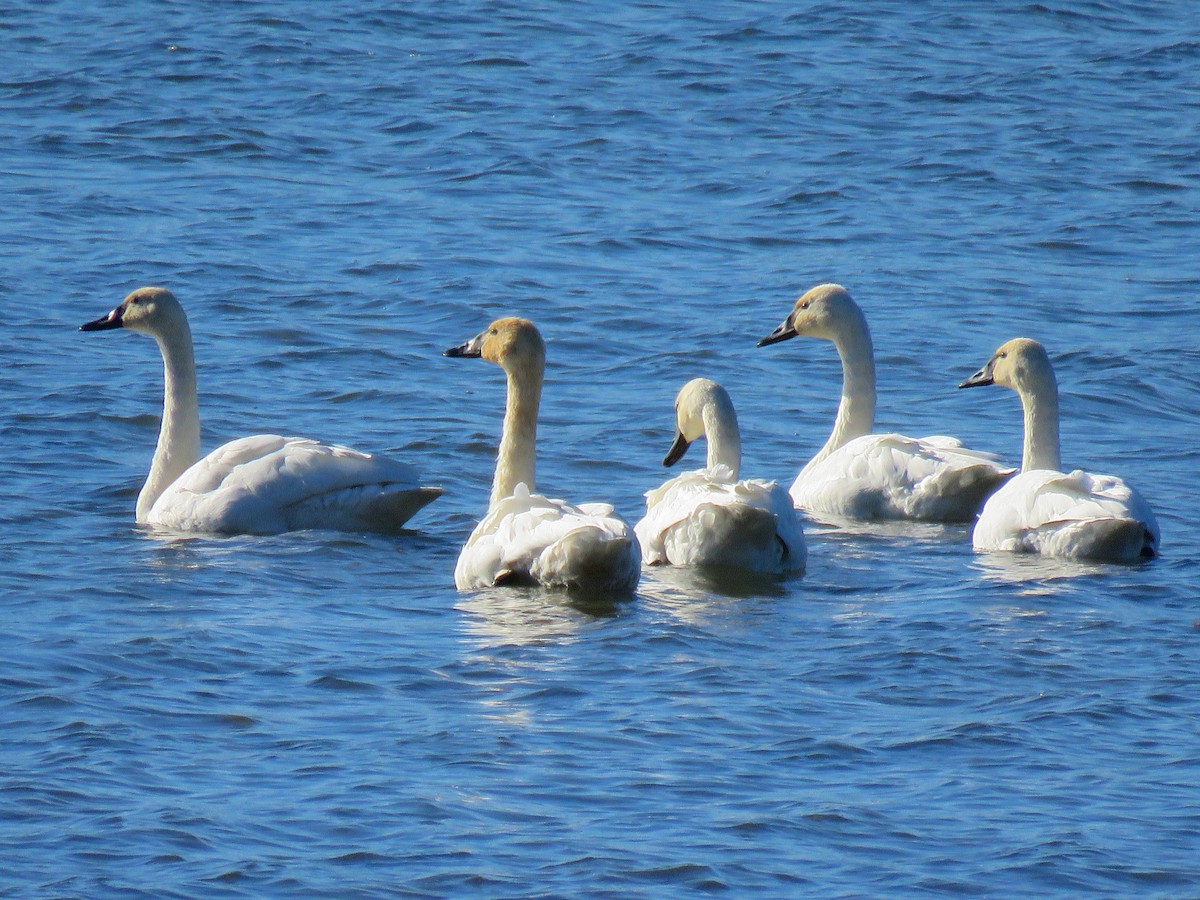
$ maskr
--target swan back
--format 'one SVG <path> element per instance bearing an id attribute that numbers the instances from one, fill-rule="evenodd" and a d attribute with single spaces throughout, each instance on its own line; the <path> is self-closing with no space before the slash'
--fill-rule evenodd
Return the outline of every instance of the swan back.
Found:
<path id="1" fill-rule="evenodd" d="M 1050 470 L 1027 470 L 1017 475 L 987 501 L 973 531 L 973 544 L 976 550 L 1030 552 L 1053 556 L 1126 563 L 1157 555 L 1161 530 L 1147 501 L 1120 477 L 1076 470 L 1070 473 Z"/>

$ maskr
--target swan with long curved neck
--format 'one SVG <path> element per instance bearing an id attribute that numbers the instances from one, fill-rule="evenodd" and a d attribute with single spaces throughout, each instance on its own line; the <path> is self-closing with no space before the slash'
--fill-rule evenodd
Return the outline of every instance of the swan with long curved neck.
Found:
<path id="1" fill-rule="evenodd" d="M 973 546 L 978 550 L 1012 551 L 1115 562 L 1131 562 L 1157 555 L 1161 535 L 1154 514 L 1142 496 L 1120 478 L 1077 470 L 1067 474 L 1061 471 L 1057 382 L 1049 356 L 1040 342 L 1019 337 L 1003 344 L 980 370 L 960 384 L 960 388 L 997 384 L 1013 389 L 1021 399 L 1024 417 L 1024 446 L 1021 472 L 988 499 L 973 530 Z"/>
<path id="2" fill-rule="evenodd" d="M 131 292 L 118 307 L 98 319 L 81 326 L 82 332 L 123 328 L 148 334 L 157 341 L 164 363 L 164 404 L 159 437 L 148 475 L 136 502 L 137 523 L 195 532 L 267 534 L 309 528 L 388 531 L 398 530 L 412 515 L 442 494 L 442 488 L 420 486 L 414 468 L 396 461 L 313 440 L 275 435 L 258 435 L 231 441 L 200 459 L 200 427 L 196 373 L 191 331 L 184 309 L 169 289 L 148 286 Z"/>
<path id="3" fill-rule="evenodd" d="M 601 503 L 574 505 L 534 493 L 537 419 L 544 375 L 545 349 L 542 337 L 532 322 L 519 318 L 502 318 L 469 341 L 445 351 L 445 357 L 482 358 L 501 366 L 507 377 L 507 402 L 488 512 L 474 530 L 461 552 L 455 568 L 455 584 L 461 591 L 505 584 L 539 584 L 545 587 L 608 593 L 630 593 L 640 578 L 640 551 L 631 527 L 614 513 L 613 506 Z"/>
<path id="4" fill-rule="evenodd" d="M 735 410 L 726 389 L 709 379 L 695 378 L 683 386 L 676 398 L 676 437 L 662 464 L 669 467 L 681 459 L 692 442 L 703 436 L 707 441 L 706 468 L 679 475 L 647 493 L 647 513 L 635 528 L 646 564 L 729 566 L 773 574 L 804 569 L 807 553 L 801 524 L 788 494 L 777 483 L 758 480 L 739 480 L 741 457 L 740 434 Z"/>
<path id="5" fill-rule="evenodd" d="M 799 473 L 789 492 L 796 506 L 812 514 L 854 519 L 907 519 L 943 522 L 966 522 L 972 520 L 986 497 L 1015 471 L 997 464 L 993 455 L 967 449 L 955 438 L 940 436 L 912 438 L 897 433 L 872 434 L 876 403 L 876 376 L 871 337 L 865 316 L 844 287 L 835 284 L 822 284 L 801 295 L 781 325 L 757 343 L 761 347 L 802 335 L 832 341 L 840 357 L 843 371 L 842 392 L 834 426 L 827 442 Z"/>

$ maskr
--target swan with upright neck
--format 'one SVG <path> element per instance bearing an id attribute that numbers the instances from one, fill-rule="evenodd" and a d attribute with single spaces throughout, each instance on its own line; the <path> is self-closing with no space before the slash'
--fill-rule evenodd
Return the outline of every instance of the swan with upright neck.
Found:
<path id="1" fill-rule="evenodd" d="M 191 330 L 183 307 L 169 290 L 157 286 L 134 290 L 111 312 L 80 327 L 83 332 L 123 328 L 148 334 L 157 341 L 164 363 L 164 405 L 159 437 L 148 475 L 136 502 L 137 523 L 191 532 L 268 534 L 303 529 L 390 531 L 399 529 L 412 515 L 442 494 L 441 488 L 420 486 L 413 467 L 382 457 L 308 439 L 266 434 L 230 441 L 201 459 L 197 381 Z"/>
<path id="2" fill-rule="evenodd" d="M 505 584 L 529 584 L 599 593 L 628 594 L 636 588 L 640 575 L 640 550 L 632 529 L 607 503 L 573 504 L 534 493 L 537 420 L 544 375 L 545 345 L 534 323 L 522 318 L 502 318 L 469 341 L 444 351 L 445 357 L 480 358 L 500 365 L 507 377 L 506 409 L 488 511 L 461 550 L 455 569 L 455 584 L 461 591 Z"/>
<path id="3" fill-rule="evenodd" d="M 1061 471 L 1057 382 L 1048 354 L 1040 342 L 1019 337 L 1003 344 L 980 370 L 958 386 L 962 388 L 996 384 L 1013 389 L 1021 399 L 1024 417 L 1024 445 L 1021 471 L 988 499 L 973 530 L 973 544 L 976 550 L 1030 552 L 1053 556 L 1126 563 L 1157 555 L 1161 535 L 1154 514 L 1142 496 L 1120 478 L 1077 470 L 1068 474 Z"/>
<path id="4" fill-rule="evenodd" d="M 646 494 L 648 511 L 635 527 L 645 564 L 724 566 L 777 574 L 805 569 L 807 553 L 801 524 L 788 493 L 776 483 L 759 480 L 740 480 L 741 444 L 736 413 L 727 391 L 714 381 L 700 377 L 686 383 L 676 397 L 676 437 L 662 464 L 669 467 L 681 459 L 692 442 L 703 436 L 707 442 L 706 468 L 681 474 Z"/>
<path id="5" fill-rule="evenodd" d="M 854 519 L 907 519 L 940 522 L 970 522 L 987 496 L 1016 471 L 999 465 L 991 454 L 966 449 L 956 438 L 941 436 L 913 438 L 894 433 L 872 434 L 876 403 L 876 374 L 870 332 L 863 312 L 843 286 L 825 283 L 803 293 L 781 325 L 757 343 L 759 348 L 802 335 L 833 341 L 843 368 L 843 388 L 834 426 L 827 442 L 799 473 L 789 491 L 796 506 L 812 515 Z"/>

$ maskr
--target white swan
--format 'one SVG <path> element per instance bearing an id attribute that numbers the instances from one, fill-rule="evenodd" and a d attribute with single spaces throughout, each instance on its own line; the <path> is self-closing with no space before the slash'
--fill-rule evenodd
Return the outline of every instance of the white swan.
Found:
<path id="1" fill-rule="evenodd" d="M 973 530 L 974 549 L 1041 553 L 1046 555 L 1128 563 L 1158 554 L 1160 530 L 1147 502 L 1120 478 L 1076 470 L 1068 474 L 1061 472 L 1057 383 L 1049 357 L 1041 343 L 1019 337 L 1002 345 L 981 370 L 960 384 L 959 388 L 995 384 L 1012 388 L 1020 396 L 1024 414 L 1024 446 L 1021 472 L 988 499 Z"/>
<path id="2" fill-rule="evenodd" d="M 443 493 L 441 488 L 419 486 L 416 470 L 403 463 L 312 440 L 266 434 L 232 440 L 200 459 L 200 427 L 192 337 L 186 314 L 170 290 L 147 286 L 130 293 L 120 305 L 101 318 L 81 326 L 82 332 L 123 328 L 144 332 L 156 339 L 164 361 L 164 406 L 159 439 L 146 481 L 139 494 L 136 507 L 137 523 L 195 532 L 267 534 L 299 529 L 394 530 Z"/>
<path id="3" fill-rule="evenodd" d="M 546 356 L 543 340 L 533 323 L 521 318 L 503 318 L 466 343 L 446 350 L 444 356 L 483 359 L 499 364 L 507 375 L 507 403 L 488 513 L 475 529 L 460 553 L 455 570 L 455 584 L 461 591 L 510 583 L 536 583 L 546 587 L 617 593 L 632 592 L 640 578 L 640 551 L 632 529 L 605 503 L 573 505 L 535 493 L 535 454 L 537 419 Z"/>
<path id="4" fill-rule="evenodd" d="M 842 396 L 831 435 L 822 449 L 803 467 L 789 491 L 797 507 L 812 513 L 852 519 L 910 519 L 941 522 L 972 521 L 985 497 L 1016 471 L 999 466 L 992 455 L 967 449 L 956 438 L 941 436 L 913 438 L 894 433 L 872 434 L 876 399 L 876 385 L 872 343 L 865 317 L 843 286 L 823 283 L 802 295 L 782 324 L 757 343 L 761 347 L 801 335 L 832 340 L 841 358 L 843 373 Z"/>
<path id="5" fill-rule="evenodd" d="M 804 569 L 807 555 L 801 523 L 786 491 L 775 483 L 759 480 L 738 480 L 741 459 L 740 436 L 735 410 L 726 389 L 709 379 L 695 378 L 683 386 L 676 399 L 676 437 L 662 464 L 669 466 L 680 460 L 694 439 L 707 436 L 707 468 L 682 474 L 647 493 L 647 513 L 635 527 L 646 564 L 730 566 L 775 574 Z"/>

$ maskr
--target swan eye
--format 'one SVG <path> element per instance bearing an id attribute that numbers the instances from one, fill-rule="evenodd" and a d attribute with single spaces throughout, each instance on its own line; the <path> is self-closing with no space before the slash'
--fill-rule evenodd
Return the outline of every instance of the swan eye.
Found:
<path id="1" fill-rule="evenodd" d="M 1007 352 L 1001 352 L 997 354 L 999 358 L 1003 359 L 1007 358 Z"/>
<path id="2" fill-rule="evenodd" d="M 809 302 L 805 302 L 801 304 L 800 309 L 805 310 L 809 308 L 810 304 Z"/>
<path id="3" fill-rule="evenodd" d="M 498 334 L 498 330 L 494 328 L 491 328 L 488 333 L 492 335 L 494 335 Z"/>
<path id="4" fill-rule="evenodd" d="M 142 298 L 137 296 L 131 298 L 131 303 L 134 304 L 139 304 L 142 302 Z"/>

